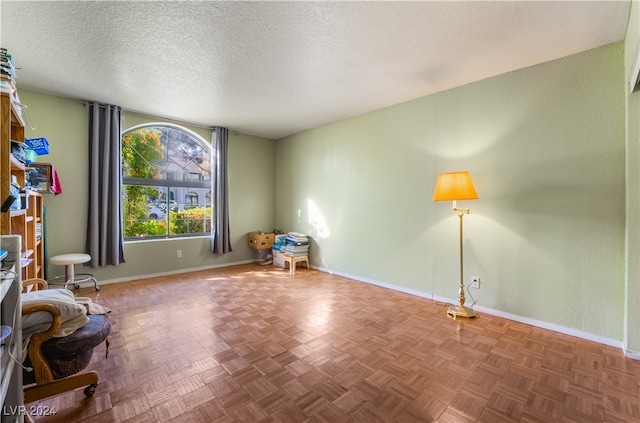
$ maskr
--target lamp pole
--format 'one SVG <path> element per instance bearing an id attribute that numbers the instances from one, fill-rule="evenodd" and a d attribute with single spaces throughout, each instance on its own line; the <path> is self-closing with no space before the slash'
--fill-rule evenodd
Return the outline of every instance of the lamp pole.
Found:
<path id="1" fill-rule="evenodd" d="M 466 300 L 464 292 L 463 262 L 463 217 L 464 213 L 462 210 L 458 210 L 459 222 L 459 233 L 460 239 L 459 237 L 460 265 L 460 276 L 459 299 L 459 306 L 463 309 Z M 466 212 L 468 214 L 468 208 Z"/>
<path id="2" fill-rule="evenodd" d="M 461 317 L 472 318 L 477 316 L 473 309 L 464 306 L 466 300 L 464 292 L 463 259 L 463 218 L 464 214 L 469 214 L 469 209 L 464 209 L 456 207 L 456 201 L 453 201 L 453 210 L 458 212 L 459 222 L 459 245 L 460 267 L 459 306 L 450 306 L 447 311 L 447 314 L 455 318 L 459 316 Z"/>

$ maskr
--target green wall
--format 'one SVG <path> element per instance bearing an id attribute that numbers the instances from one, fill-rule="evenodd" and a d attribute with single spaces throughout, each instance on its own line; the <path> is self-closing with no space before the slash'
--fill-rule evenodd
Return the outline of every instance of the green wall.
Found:
<path id="1" fill-rule="evenodd" d="M 629 93 L 629 89 L 625 89 L 627 102 L 626 147 L 626 272 L 625 298 L 624 341 L 627 350 L 636 352 L 636 358 L 640 359 L 640 92 Z M 630 16 L 625 42 L 625 81 L 628 81 L 636 50 L 639 46 L 640 34 L 640 6 L 637 1 L 633 1 Z"/>
<path id="2" fill-rule="evenodd" d="M 318 128 L 277 141 L 276 226 L 310 234 L 313 238 L 311 264 L 331 272 L 432 298 L 455 300 L 459 281 L 458 221 L 449 204 L 431 202 L 436 178 L 440 172 L 469 170 L 480 199 L 458 204 L 472 209 L 465 219 L 465 284 L 474 276 L 481 276 L 481 289 L 473 291 L 477 309 L 609 341 L 622 342 L 625 293 L 625 139 L 624 46 L 621 42 L 547 63 L 513 72 Z"/>
<path id="3" fill-rule="evenodd" d="M 637 93 L 625 98 L 625 73 L 635 51 L 628 39 L 638 37 L 638 9 L 635 3 L 627 43 L 618 43 L 390 107 L 275 141 L 239 134 L 230 136 L 230 180 L 233 253 L 223 256 L 211 255 L 207 238 L 126 243 L 126 264 L 92 270 L 102 282 L 251 261 L 251 252 L 246 246 L 247 231 L 277 227 L 309 233 L 313 238 L 311 263 L 322 270 L 440 300 L 456 300 L 458 273 L 458 221 L 449 204 L 430 201 L 438 173 L 466 169 L 472 174 L 480 199 L 459 204 L 472 210 L 465 218 L 465 283 L 473 276 L 481 276 L 481 290 L 472 290 L 478 310 L 573 333 L 609 343 L 622 342 L 632 351 L 640 351 L 639 311 L 640 248 L 638 211 L 640 106 Z M 26 131 L 27 137 L 46 136 L 51 143 L 51 154 L 40 158 L 57 166 L 64 194 L 47 196 L 49 255 L 84 250 L 86 202 L 86 112 L 80 101 L 20 89 L 21 98 L 37 127 Z M 145 121 L 147 117 L 125 112 L 123 129 Z M 625 139 L 628 149 L 626 176 L 629 182 L 625 193 Z M 208 130 L 186 126 L 208 139 Z M 50 275 L 61 274 L 63 269 L 50 268 Z M 183 259 L 176 259 L 176 249 L 183 250 Z M 628 208 L 625 233 L 625 200 Z"/>
<path id="4" fill-rule="evenodd" d="M 157 240 L 125 243 L 125 263 L 118 266 L 111 266 L 91 270 L 100 281 L 113 281 L 131 279 L 139 276 L 174 273 L 182 270 L 226 265 L 251 261 L 253 256 L 247 245 L 246 233 L 257 229 L 266 230 L 273 229 L 275 220 L 274 179 L 275 141 L 236 133 L 229 132 L 229 176 L 231 231 L 233 252 L 225 255 L 215 255 L 210 252 L 210 241 L 208 237 L 177 240 Z M 28 106 L 27 112 L 35 124 L 36 129 L 26 129 L 26 138 L 45 136 L 50 143 L 50 154 L 39 157 L 39 161 L 52 163 L 58 172 L 63 191 L 60 195 L 46 195 L 44 202 L 47 212 L 47 243 L 48 257 L 58 254 L 85 251 L 88 168 L 86 162 L 88 154 L 86 110 L 79 100 L 59 97 L 20 89 L 21 101 Z M 124 112 L 121 128 L 125 129 L 144 122 L 159 122 L 168 120 Z M 185 125 L 189 129 L 197 133 L 207 140 L 211 140 L 210 129 Z M 63 274 L 64 270 L 58 267 L 49 266 L 49 276 Z M 176 259 L 176 250 L 182 250 L 182 259 Z"/>

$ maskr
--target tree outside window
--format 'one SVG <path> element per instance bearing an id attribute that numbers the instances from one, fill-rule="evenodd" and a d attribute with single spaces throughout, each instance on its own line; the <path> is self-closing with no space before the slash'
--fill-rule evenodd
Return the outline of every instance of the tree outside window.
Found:
<path id="1" fill-rule="evenodd" d="M 126 240 L 145 238 L 163 238 L 211 235 L 211 146 L 198 135 L 177 125 L 162 123 L 153 123 L 134 127 L 124 132 L 122 138 L 122 194 L 123 226 Z"/>

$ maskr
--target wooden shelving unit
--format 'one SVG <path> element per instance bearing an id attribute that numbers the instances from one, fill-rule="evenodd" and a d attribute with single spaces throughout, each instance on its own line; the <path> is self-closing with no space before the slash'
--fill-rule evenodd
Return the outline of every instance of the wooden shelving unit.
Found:
<path id="1" fill-rule="evenodd" d="M 43 201 L 41 193 L 31 191 L 28 197 L 28 208 L 19 210 L 15 210 L 5 213 L 0 213 L 0 235 L 16 234 L 22 236 L 22 266 L 21 273 L 23 279 L 38 277 L 44 278 L 44 241 L 41 230 L 37 230 L 43 226 Z M 26 174 L 30 169 L 11 155 L 11 142 L 24 142 L 24 123 L 20 115 L 12 103 L 10 95 L 6 93 L 1 93 L 0 111 L 2 122 L 0 149 L 0 201 L 4 201 L 10 194 L 10 186 L 12 178 L 16 179 L 21 186 L 25 185 Z"/>
<path id="2" fill-rule="evenodd" d="M 27 206 L 23 209 L 0 212 L 0 241 L 4 249 L 9 251 L 13 265 L 10 272 L 4 271 L 0 291 L 0 318 L 2 325 L 12 327 L 12 336 L 10 344 L 4 346 L 0 358 L 2 362 L 2 375 L 0 382 L 0 422 L 23 422 L 23 413 L 17 410 L 23 405 L 22 369 L 11 356 L 21 359 L 22 351 L 22 326 L 20 294 L 21 290 L 21 280 L 37 277 L 44 278 L 44 240 L 41 229 L 43 222 L 43 207 L 42 194 L 33 192 L 28 195 Z M 30 169 L 11 155 L 11 142 L 24 143 L 24 123 L 20 114 L 12 101 L 10 94 L 1 92 L 0 100 L 0 203 L 4 203 L 10 195 L 12 179 L 24 187 L 27 173 Z"/>
<path id="3" fill-rule="evenodd" d="M 10 188 L 12 176 L 15 175 L 20 181 L 24 181 L 25 173 L 26 169 L 24 165 L 14 158 L 11 154 L 11 141 L 24 142 L 24 123 L 20 115 L 12 102 L 9 94 L 4 92 L 0 94 L 0 198 L 0 202 L 4 202 L 10 194 Z M 0 213 L 0 234 L 10 234 L 13 216 L 6 213 Z"/>

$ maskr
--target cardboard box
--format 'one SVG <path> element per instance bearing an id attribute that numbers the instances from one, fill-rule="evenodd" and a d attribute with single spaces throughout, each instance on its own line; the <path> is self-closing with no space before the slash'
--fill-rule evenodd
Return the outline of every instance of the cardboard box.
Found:
<path id="1" fill-rule="evenodd" d="M 270 249 L 274 242 L 274 233 L 250 232 L 248 235 L 248 242 L 249 248 L 254 249 Z"/>

